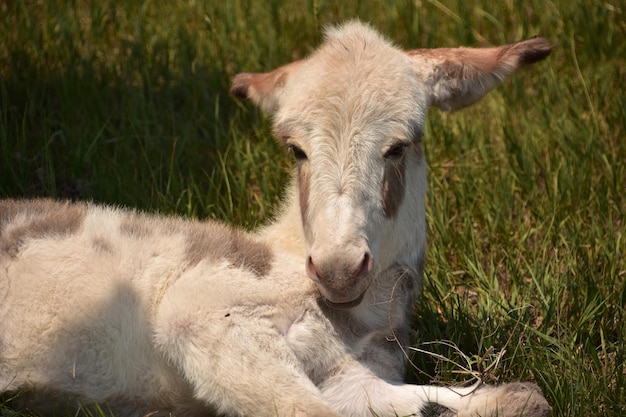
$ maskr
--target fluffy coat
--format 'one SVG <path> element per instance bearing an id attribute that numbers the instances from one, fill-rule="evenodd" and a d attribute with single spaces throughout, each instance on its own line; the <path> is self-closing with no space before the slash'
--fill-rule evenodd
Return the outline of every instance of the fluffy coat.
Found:
<path id="1" fill-rule="evenodd" d="M 42 410 L 70 409 L 95 403 L 120 415 L 340 416 L 451 415 L 545 416 L 551 409 L 535 385 L 522 383 L 454 388 L 402 384 L 405 360 L 402 347 L 408 343 L 408 316 L 420 290 L 426 242 L 425 223 L 426 164 L 421 144 L 425 116 L 431 104 L 450 111 L 473 103 L 522 65 L 546 58 L 552 47 L 541 37 L 496 48 L 472 49 L 465 48 L 401 51 L 364 24 L 352 22 L 327 31 L 325 43 L 311 56 L 263 74 L 240 73 L 233 81 L 232 94 L 252 100 L 272 116 L 277 139 L 295 154 L 297 165 L 281 216 L 270 226 L 251 235 L 213 222 L 190 221 L 83 203 L 8 200 L 0 203 L 0 391 L 20 392 L 19 401 Z"/>

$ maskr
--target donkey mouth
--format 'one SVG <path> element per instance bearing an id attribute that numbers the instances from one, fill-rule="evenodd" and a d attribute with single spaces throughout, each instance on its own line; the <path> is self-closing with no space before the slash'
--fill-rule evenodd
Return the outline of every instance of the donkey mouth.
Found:
<path id="1" fill-rule="evenodd" d="M 363 301 L 366 291 L 363 291 L 358 297 L 350 301 L 344 302 L 335 302 L 331 301 L 323 295 L 321 297 L 325 305 L 333 309 L 341 310 L 345 310 L 353 308 L 359 305 Z"/>

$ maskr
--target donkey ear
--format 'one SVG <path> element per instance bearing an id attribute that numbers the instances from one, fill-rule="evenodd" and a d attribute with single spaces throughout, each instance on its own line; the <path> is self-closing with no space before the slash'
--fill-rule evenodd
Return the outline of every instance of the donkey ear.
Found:
<path id="1" fill-rule="evenodd" d="M 267 113 L 273 113 L 278 109 L 280 102 L 280 98 L 288 81 L 293 73 L 301 65 L 302 59 L 280 67 L 270 72 L 264 73 L 241 73 L 236 75 L 233 80 L 230 92 L 233 96 L 249 99 Z"/>
<path id="2" fill-rule="evenodd" d="M 414 69 L 424 80 L 429 91 L 431 104 L 445 110 L 454 110 L 462 108 L 476 102 L 492 89 L 502 82 L 524 64 L 530 64 L 542 60 L 549 55 L 553 46 L 544 38 L 536 37 L 523 41 L 498 47 L 488 48 L 459 48 L 417 49 L 406 52 L 414 61 Z"/>

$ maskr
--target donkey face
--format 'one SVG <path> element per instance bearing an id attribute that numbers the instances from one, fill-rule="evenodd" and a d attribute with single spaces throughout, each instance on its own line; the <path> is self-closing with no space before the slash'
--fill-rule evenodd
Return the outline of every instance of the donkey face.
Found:
<path id="1" fill-rule="evenodd" d="M 533 62 L 546 56 L 550 50 L 548 43 L 539 38 L 498 48 L 480 49 L 445 49 L 402 51 L 395 48 L 369 27 L 357 22 L 351 22 L 341 27 L 327 30 L 325 43 L 310 57 L 262 74 L 239 74 L 233 81 L 232 94 L 248 98 L 273 115 L 275 135 L 283 145 L 292 151 L 297 162 L 298 199 L 308 255 L 306 262 L 307 273 L 317 284 L 323 296 L 331 306 L 347 308 L 357 305 L 378 273 L 395 264 L 419 270 L 425 247 L 425 220 L 426 166 L 421 145 L 425 116 L 431 104 L 449 110 L 472 104 L 525 62 Z"/>

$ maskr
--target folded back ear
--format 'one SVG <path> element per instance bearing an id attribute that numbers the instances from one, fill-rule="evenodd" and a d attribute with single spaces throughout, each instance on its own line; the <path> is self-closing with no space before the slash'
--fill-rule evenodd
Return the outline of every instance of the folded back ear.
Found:
<path id="1" fill-rule="evenodd" d="M 299 60 L 280 67 L 270 72 L 264 73 L 242 73 L 238 74 L 234 77 L 230 91 L 231 94 L 236 97 L 248 99 L 258 106 L 267 113 L 272 114 L 277 110 L 284 87 L 291 75 L 300 65 L 303 61 Z"/>
<path id="2" fill-rule="evenodd" d="M 530 64 L 542 60 L 549 55 L 553 46 L 544 38 L 537 37 L 523 41 L 498 47 L 488 48 L 454 48 L 420 49 L 412 50 L 407 52 L 414 62 L 414 69 L 426 83 L 431 104 L 445 110 L 454 110 L 462 108 L 476 102 L 492 89 L 498 85 L 524 64 Z"/>

